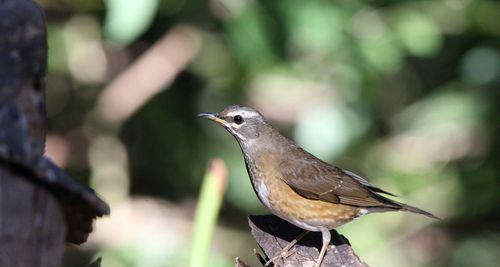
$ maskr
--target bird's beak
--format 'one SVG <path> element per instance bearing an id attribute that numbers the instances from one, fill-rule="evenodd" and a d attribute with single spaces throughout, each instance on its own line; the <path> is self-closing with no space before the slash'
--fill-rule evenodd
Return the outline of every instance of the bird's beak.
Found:
<path id="1" fill-rule="evenodd" d="M 198 118 L 199 117 L 211 120 L 216 122 L 220 124 L 225 124 L 225 120 L 219 118 L 218 114 L 214 113 L 202 113 L 198 114 Z"/>

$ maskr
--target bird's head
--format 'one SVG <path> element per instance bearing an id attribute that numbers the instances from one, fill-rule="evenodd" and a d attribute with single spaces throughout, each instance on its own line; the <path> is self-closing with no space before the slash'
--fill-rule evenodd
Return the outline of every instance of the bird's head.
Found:
<path id="1" fill-rule="evenodd" d="M 262 115 L 257 111 L 251 108 L 235 105 L 227 107 L 222 111 L 218 113 L 202 113 L 197 116 L 211 120 L 221 125 L 239 141 L 249 141 L 258 138 L 261 134 L 263 126 L 267 125 Z"/>

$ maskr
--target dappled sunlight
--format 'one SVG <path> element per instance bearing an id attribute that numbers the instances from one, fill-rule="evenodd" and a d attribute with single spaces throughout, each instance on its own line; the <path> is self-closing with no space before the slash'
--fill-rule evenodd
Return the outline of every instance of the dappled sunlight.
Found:
<path id="1" fill-rule="evenodd" d="M 99 221 L 88 245 L 69 250 L 67 266 L 91 256 L 103 256 L 103 266 L 121 267 L 144 266 L 186 266 L 189 261 L 194 215 L 207 162 L 212 158 L 222 158 L 227 165 L 228 181 L 211 245 L 210 266 L 234 266 L 234 257 L 239 256 L 253 266 L 259 266 L 251 249 L 256 246 L 247 228 L 246 215 L 269 213 L 259 201 L 250 183 L 240 148 L 224 130 L 202 122 L 195 115 L 201 112 L 216 112 L 231 104 L 251 106 L 260 111 L 280 132 L 323 160 L 361 175 L 377 186 L 401 197 L 393 199 L 430 211 L 443 219 L 439 221 L 407 213 L 387 213 L 364 216 L 337 230 L 349 239 L 359 258 L 372 266 L 465 266 L 495 266 L 499 261 L 499 147 L 499 113 L 500 51 L 497 44 L 500 33 L 500 4 L 494 1 L 465 0 L 425 1 L 373 1 L 229 0 L 191 1 L 158 0 L 138 1 L 103 1 L 39 0 L 47 14 L 49 51 L 47 85 L 48 124 L 46 154 L 73 176 L 91 185 L 111 206 L 111 217 Z"/>
<path id="2" fill-rule="evenodd" d="M 123 121 L 139 108 L 155 94 L 166 88 L 185 67 L 197 53 L 199 48 L 199 43 L 197 30 L 188 26 L 179 26 L 168 33 L 146 52 L 123 73 L 121 74 L 105 88 L 99 100 L 99 111 L 105 119 L 112 122 Z"/>
<path id="3" fill-rule="evenodd" d="M 96 84 L 104 81 L 107 74 L 107 61 L 103 45 L 101 38 L 100 25 L 94 17 L 86 16 L 75 16 L 65 25 L 64 34 L 64 38 L 66 43 L 66 47 L 71 47 L 67 50 L 68 56 L 68 60 L 67 65 L 71 74 L 74 79 L 83 84 Z"/>
<path id="4" fill-rule="evenodd" d="M 96 231 L 82 249 L 92 249 L 96 247 L 102 247 L 103 265 L 120 266 L 128 266 L 132 264 L 136 266 L 163 266 L 166 261 L 177 266 L 184 266 L 188 260 L 190 241 L 193 229 L 193 210 L 192 203 L 187 202 L 180 205 L 153 198 L 133 198 L 112 206 L 113 216 L 98 221 L 95 226 Z M 243 233 L 222 227 L 217 227 L 215 231 L 216 237 L 214 245 L 217 255 L 209 260 L 222 263 L 216 266 L 231 266 L 232 260 L 223 259 L 237 254 L 240 249 L 251 249 L 250 238 Z M 249 245 L 238 245 L 230 243 L 234 239 L 248 241 Z"/>
<path id="5" fill-rule="evenodd" d="M 121 141 L 111 136 L 98 136 L 90 142 L 88 155 L 91 172 L 91 179 L 90 183 L 96 191 L 106 197 L 107 201 L 112 204 L 120 202 L 127 199 L 129 195 L 129 182 L 128 159 L 125 148 Z"/>

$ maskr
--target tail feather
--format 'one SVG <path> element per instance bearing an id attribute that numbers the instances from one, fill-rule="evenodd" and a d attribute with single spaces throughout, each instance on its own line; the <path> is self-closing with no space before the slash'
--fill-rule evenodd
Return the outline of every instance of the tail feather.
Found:
<path id="1" fill-rule="evenodd" d="M 379 188 L 372 185 L 368 185 L 370 186 L 366 186 L 372 191 L 378 193 L 380 193 L 396 197 L 398 197 L 398 195 L 394 194 Z"/>
<path id="2" fill-rule="evenodd" d="M 385 211 L 396 210 L 401 210 L 405 211 L 419 214 L 435 219 L 441 219 L 431 213 L 415 207 L 399 202 L 393 200 L 385 197 L 378 194 L 374 193 L 375 197 L 381 202 L 382 206 L 375 208 L 373 208 L 373 211 L 381 212 Z"/>
<path id="3" fill-rule="evenodd" d="M 431 218 L 440 220 L 440 218 L 436 216 L 429 212 L 423 210 L 406 204 L 401 203 L 397 203 L 401 206 L 401 210 L 415 213 L 424 215 Z"/>

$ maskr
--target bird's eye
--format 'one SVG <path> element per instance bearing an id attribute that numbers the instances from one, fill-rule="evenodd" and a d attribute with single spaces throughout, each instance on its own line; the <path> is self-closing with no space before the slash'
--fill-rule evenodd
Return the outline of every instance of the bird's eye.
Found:
<path id="1" fill-rule="evenodd" d="M 240 115 L 236 115 L 235 117 L 234 115 L 233 121 L 237 124 L 239 125 L 243 123 L 243 117 Z"/>

